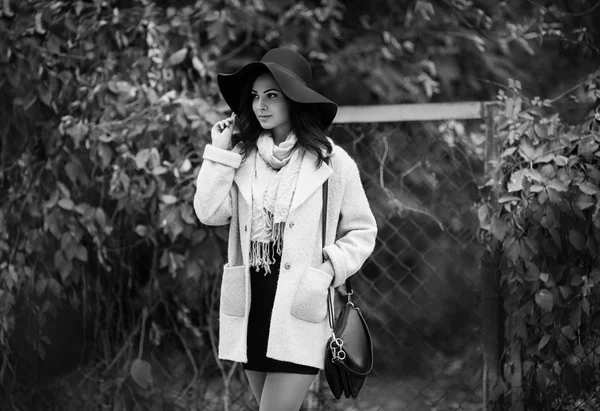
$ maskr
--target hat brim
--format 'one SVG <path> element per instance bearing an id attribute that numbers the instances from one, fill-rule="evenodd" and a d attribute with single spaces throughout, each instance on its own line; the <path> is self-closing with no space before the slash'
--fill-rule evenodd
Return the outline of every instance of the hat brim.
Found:
<path id="1" fill-rule="evenodd" d="M 327 128 L 333 121 L 337 113 L 338 107 L 335 103 L 309 87 L 300 80 L 293 77 L 289 74 L 279 64 L 271 62 L 260 62 L 256 61 L 248 64 L 232 74 L 217 74 L 217 80 L 219 88 L 223 97 L 233 112 L 238 112 L 240 107 L 241 93 L 243 87 L 251 76 L 260 70 L 265 69 L 269 71 L 273 76 L 276 82 L 286 97 L 295 102 L 309 104 L 316 104 L 320 106 L 323 123 Z"/>

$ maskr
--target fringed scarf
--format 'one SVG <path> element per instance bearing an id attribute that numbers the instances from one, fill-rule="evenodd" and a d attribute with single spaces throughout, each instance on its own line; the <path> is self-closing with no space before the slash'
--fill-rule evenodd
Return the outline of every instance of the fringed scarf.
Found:
<path id="1" fill-rule="evenodd" d="M 281 255 L 284 228 L 290 209 L 294 192 L 295 191 L 303 155 L 303 150 L 295 149 L 297 138 L 293 132 L 289 134 L 286 140 L 277 147 L 274 142 L 269 132 L 263 132 L 257 141 L 257 155 L 252 189 L 253 203 L 253 213 L 250 259 L 250 266 L 263 268 L 266 274 L 270 273 L 270 266 L 275 260 L 275 253 Z"/>

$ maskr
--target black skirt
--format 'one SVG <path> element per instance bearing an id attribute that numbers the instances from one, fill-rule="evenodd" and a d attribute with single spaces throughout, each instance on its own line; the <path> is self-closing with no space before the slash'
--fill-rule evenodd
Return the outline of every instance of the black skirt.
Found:
<path id="1" fill-rule="evenodd" d="M 266 357 L 270 322 L 280 269 L 280 256 L 276 255 L 275 261 L 270 267 L 271 272 L 265 275 L 264 269 L 252 267 L 250 271 L 251 291 L 251 303 L 248 322 L 247 345 L 248 362 L 242 365 L 245 370 L 264 372 L 307 374 L 316 375 L 320 369 L 295 363 L 276 360 Z"/>

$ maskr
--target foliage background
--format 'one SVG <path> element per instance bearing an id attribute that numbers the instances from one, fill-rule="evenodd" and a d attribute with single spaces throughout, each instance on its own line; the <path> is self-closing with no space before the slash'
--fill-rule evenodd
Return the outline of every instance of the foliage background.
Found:
<path id="1" fill-rule="evenodd" d="M 212 124 L 228 113 L 215 85 L 215 73 L 232 71 L 275 46 L 292 46 L 310 58 L 319 91 L 342 105 L 493 99 L 511 77 L 524 83 L 524 100 L 540 94 L 552 99 L 540 108 L 544 114 L 556 113 L 573 124 L 581 120 L 597 102 L 596 95 L 580 85 L 597 66 L 598 5 L 589 1 L 569 2 L 513 0 L 495 3 L 462 0 L 364 1 L 213 0 L 209 1 L 3 1 L 0 23 L 0 328 L 2 395 L 16 405 L 51 408 L 65 401 L 65 392 L 55 388 L 81 364 L 101 387 L 88 399 L 130 408 L 160 394 L 164 404 L 179 404 L 193 385 L 174 386 L 175 400 L 157 389 L 174 372 L 190 372 L 196 380 L 206 374 L 221 374 L 226 382 L 238 371 L 214 360 L 214 326 L 218 287 L 218 272 L 224 260 L 225 230 L 199 226 L 190 206 L 200 157 Z M 421 136 L 439 136 L 438 126 L 404 124 L 377 128 L 365 142 L 377 145 L 379 135 L 409 135 L 412 139 L 390 138 L 392 149 L 428 152 L 431 148 Z M 427 181 L 426 171 L 417 171 L 417 181 Z M 393 171 L 401 174 L 407 164 L 397 163 Z M 560 97 L 575 93 L 577 102 Z"/>
<path id="2" fill-rule="evenodd" d="M 502 151 L 497 160 L 500 196 L 482 205 L 479 210 L 480 224 L 487 236 L 485 243 L 489 252 L 485 258 L 498 267 L 506 330 L 503 377 L 498 388 L 498 403 L 511 410 L 528 409 L 595 410 L 600 406 L 599 393 L 598 355 L 600 351 L 598 335 L 598 285 L 600 281 L 600 267 L 598 258 L 600 239 L 600 161 L 600 114 L 597 109 L 589 111 L 584 118 L 575 124 L 568 124 L 556 114 L 544 115 L 542 108 L 550 102 L 541 100 L 524 101 L 520 94 L 520 83 L 513 82 L 513 96 L 505 99 L 506 111 L 498 119 L 496 126 L 501 137 Z M 598 71 L 587 86 L 593 91 L 600 75 Z"/>

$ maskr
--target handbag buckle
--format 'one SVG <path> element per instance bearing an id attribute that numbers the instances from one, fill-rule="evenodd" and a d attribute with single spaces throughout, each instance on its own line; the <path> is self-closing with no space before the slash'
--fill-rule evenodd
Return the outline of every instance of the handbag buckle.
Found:
<path id="1" fill-rule="evenodd" d="M 332 353 L 332 357 L 331 361 L 334 362 L 335 360 L 339 360 L 341 361 L 345 360 L 346 356 L 346 352 L 343 348 L 344 343 L 342 339 L 340 338 L 333 338 L 330 343 L 330 348 Z"/>

